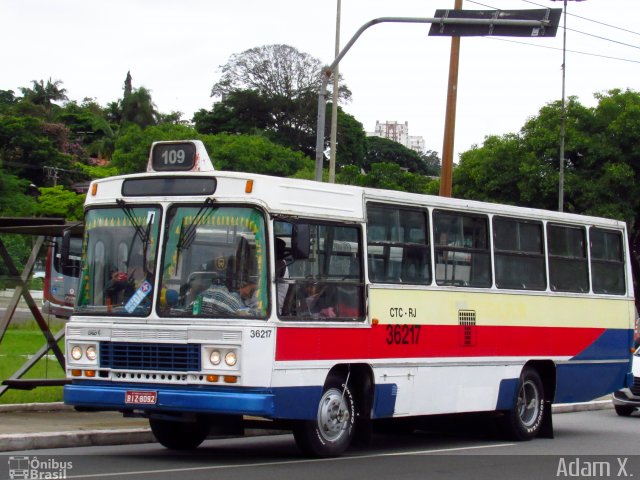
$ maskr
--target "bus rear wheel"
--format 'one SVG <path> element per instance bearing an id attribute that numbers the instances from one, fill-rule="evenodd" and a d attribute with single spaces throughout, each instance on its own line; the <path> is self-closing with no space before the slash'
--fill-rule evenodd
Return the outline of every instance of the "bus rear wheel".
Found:
<path id="1" fill-rule="evenodd" d="M 539 434 L 542 427 L 544 418 L 547 413 L 543 385 L 540 376 L 536 370 L 530 367 L 525 367 L 520 376 L 518 389 L 513 408 L 507 412 L 506 421 L 506 425 L 507 431 L 512 439 L 522 441 L 531 440 Z"/>
<path id="2" fill-rule="evenodd" d="M 333 377 L 327 381 L 322 397 L 319 402 L 315 420 L 299 422 L 294 429 L 294 437 L 299 448 L 307 455 L 318 457 L 328 457 L 340 455 L 349 447 L 353 440 L 355 433 L 355 423 L 356 411 L 355 404 L 350 388 L 339 379 Z"/>
<path id="3" fill-rule="evenodd" d="M 204 421 L 186 422 L 168 420 L 162 419 L 150 418 L 149 421 L 152 432 L 159 443 L 168 449 L 177 450 L 191 450 L 197 448 L 204 440 L 208 436 L 210 429 L 208 422 Z"/>

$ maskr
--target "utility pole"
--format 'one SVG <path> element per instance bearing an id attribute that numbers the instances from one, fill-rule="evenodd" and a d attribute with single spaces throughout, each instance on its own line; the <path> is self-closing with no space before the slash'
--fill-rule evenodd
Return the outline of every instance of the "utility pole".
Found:
<path id="1" fill-rule="evenodd" d="M 558 211 L 563 213 L 564 199 L 564 177 L 565 155 L 566 120 L 565 84 L 566 80 L 566 46 L 567 30 L 566 26 L 567 20 L 567 4 L 568 0 L 563 0 L 563 44 L 562 67 L 562 88 L 561 111 L 560 141 L 559 152 L 559 171 L 558 204 Z M 574 1 L 585 1 L 583 0 L 571 0 Z M 555 2 L 560 0 L 551 0 Z"/>
<path id="2" fill-rule="evenodd" d="M 337 123 L 339 88 L 339 65 L 336 64 L 333 74 L 332 110 L 330 141 L 329 175 L 329 183 L 335 183 L 336 153 Z M 341 0 L 337 0 L 336 26 L 335 49 L 335 58 L 340 54 L 340 38 L 341 4 Z"/>
<path id="3" fill-rule="evenodd" d="M 451 46 L 446 109 L 443 144 L 440 185 L 439 195 L 445 197 L 452 197 L 452 181 L 453 159 L 457 98 L 460 44 L 460 36 L 453 36 L 451 39 Z M 454 10 L 462 10 L 462 0 L 455 0 Z"/>

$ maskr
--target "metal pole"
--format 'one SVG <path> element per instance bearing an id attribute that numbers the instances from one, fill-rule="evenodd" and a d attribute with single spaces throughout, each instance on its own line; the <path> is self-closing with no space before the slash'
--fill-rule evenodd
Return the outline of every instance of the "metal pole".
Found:
<path id="1" fill-rule="evenodd" d="M 452 197 L 452 179 L 456 113 L 459 63 L 460 45 L 460 37 L 453 36 L 451 40 L 451 45 L 447 100 L 444 131 L 441 173 L 439 196 Z M 458 10 L 462 9 L 462 0 L 456 0 L 454 9 Z"/>
<path id="2" fill-rule="evenodd" d="M 316 157 L 315 180 L 322 182 L 324 139 L 324 129 L 326 113 L 326 92 L 328 81 L 332 72 L 328 69 L 322 72 L 321 86 L 318 97 L 317 131 L 316 134 Z"/>
<path id="3" fill-rule="evenodd" d="M 324 141 L 324 125 L 326 113 L 326 97 L 328 81 L 339 63 L 361 35 L 365 31 L 372 26 L 382 23 L 424 23 L 428 24 L 437 23 L 443 25 L 453 24 L 458 25 L 503 25 L 527 27 L 531 26 L 540 27 L 544 27 L 548 25 L 549 21 L 523 20 L 495 19 L 459 19 L 437 18 L 403 17 L 380 17 L 372 20 L 362 25 L 345 46 L 334 60 L 321 74 L 321 86 L 319 91 L 318 100 L 317 130 L 316 141 L 316 158 L 315 181 L 322 181 L 322 176 Z"/>
<path id="4" fill-rule="evenodd" d="M 564 15 L 563 50 L 562 73 L 562 89 L 561 112 L 560 140 L 559 155 L 559 184 L 558 207 L 558 212 L 563 212 L 564 196 L 564 179 L 565 147 L 566 123 L 565 89 L 566 65 L 566 38 L 567 32 L 566 28 L 567 10 L 567 0 L 564 0 Z"/>
<path id="5" fill-rule="evenodd" d="M 336 153 L 337 123 L 339 88 L 339 65 L 336 65 L 333 75 L 332 109 L 331 129 L 330 138 L 329 178 L 329 183 L 335 183 Z M 340 51 L 340 32 L 341 0 L 337 0 L 336 26 L 335 49 L 335 57 L 337 57 Z"/>

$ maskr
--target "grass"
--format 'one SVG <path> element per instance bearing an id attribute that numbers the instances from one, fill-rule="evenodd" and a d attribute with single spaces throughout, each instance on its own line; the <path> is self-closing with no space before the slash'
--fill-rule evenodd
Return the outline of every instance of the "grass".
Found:
<path id="1" fill-rule="evenodd" d="M 0 380 L 8 379 L 36 352 L 47 342 L 37 323 L 33 321 L 15 322 L 10 325 L 0 343 Z M 38 387 L 32 390 L 26 390 L 8 389 L 0 398 L 0 404 L 5 404 L 62 401 L 62 387 Z M 57 379 L 64 378 L 65 374 L 52 352 L 38 361 L 22 378 L 29 379 Z M 50 325 L 51 330 L 54 334 L 63 327 L 64 323 L 57 320 Z M 64 352 L 64 339 L 57 343 Z"/>

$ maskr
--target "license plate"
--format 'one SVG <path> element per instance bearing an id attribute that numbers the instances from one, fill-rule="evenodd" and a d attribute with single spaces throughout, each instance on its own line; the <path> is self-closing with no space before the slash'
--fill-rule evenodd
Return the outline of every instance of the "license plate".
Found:
<path id="1" fill-rule="evenodd" d="M 125 404 L 134 404 L 155 405 L 157 402 L 157 392 L 153 391 L 126 391 L 125 396 Z"/>

